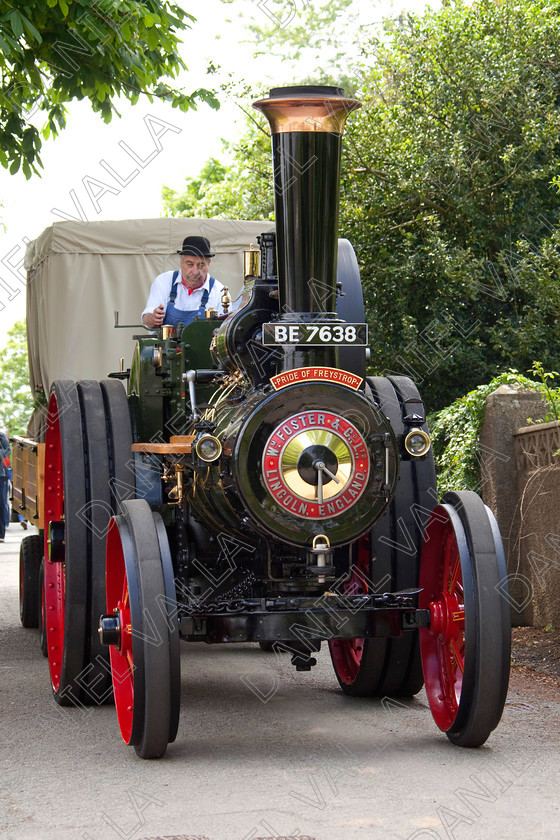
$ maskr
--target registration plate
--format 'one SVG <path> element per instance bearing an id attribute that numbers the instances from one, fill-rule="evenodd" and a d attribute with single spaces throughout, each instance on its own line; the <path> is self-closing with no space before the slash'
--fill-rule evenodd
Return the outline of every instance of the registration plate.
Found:
<path id="1" fill-rule="evenodd" d="M 263 344 L 268 346 L 289 345 L 324 346 L 367 346 L 368 331 L 367 324 L 359 324 L 324 322 L 311 322 L 307 323 L 263 323 Z"/>

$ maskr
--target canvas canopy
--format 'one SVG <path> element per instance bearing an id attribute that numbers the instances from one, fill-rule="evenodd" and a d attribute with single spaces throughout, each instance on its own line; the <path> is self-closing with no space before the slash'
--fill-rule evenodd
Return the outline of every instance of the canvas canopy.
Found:
<path id="1" fill-rule="evenodd" d="M 47 395 L 54 379 L 104 379 L 109 372 L 118 370 L 120 356 L 125 358 L 125 367 L 129 366 L 134 347 L 132 335 L 142 333 L 142 328 L 114 329 L 114 310 L 118 310 L 120 324 L 139 325 L 151 283 L 157 274 L 179 267 L 179 257 L 176 253 L 186 235 L 202 235 L 208 238 L 216 255 L 212 261 L 211 273 L 229 288 L 233 299 L 239 293 L 243 279 L 243 250 L 256 243 L 257 235 L 272 228 L 267 222 L 166 218 L 140 220 L 55 223 L 28 245 L 25 258 L 27 274 L 27 328 L 31 390 L 42 384 Z"/>

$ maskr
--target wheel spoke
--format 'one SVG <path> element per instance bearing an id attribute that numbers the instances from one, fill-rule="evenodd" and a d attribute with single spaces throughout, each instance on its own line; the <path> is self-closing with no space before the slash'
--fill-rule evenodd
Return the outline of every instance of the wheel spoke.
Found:
<path id="1" fill-rule="evenodd" d="M 449 582 L 447 590 L 450 594 L 456 591 L 458 584 L 459 575 L 461 574 L 460 558 L 458 553 L 456 553 L 454 561 L 454 566 L 450 581 Z"/>
<path id="2" fill-rule="evenodd" d="M 464 674 L 464 661 L 463 656 L 461 652 L 458 648 L 456 644 L 455 640 L 451 640 L 450 645 L 452 651 L 454 655 L 454 660 L 462 675 Z"/>
<path id="3" fill-rule="evenodd" d="M 455 716 L 458 708 L 457 695 L 457 684 L 456 669 L 454 665 L 453 656 L 449 645 L 442 643 L 442 672 L 444 675 L 442 682 L 442 689 L 449 713 Z"/>
<path id="4" fill-rule="evenodd" d="M 444 548 L 443 565 L 443 576 L 442 591 L 444 592 L 449 591 L 449 579 L 450 557 L 452 553 L 452 549 L 451 540 L 449 534 L 446 540 Z"/>

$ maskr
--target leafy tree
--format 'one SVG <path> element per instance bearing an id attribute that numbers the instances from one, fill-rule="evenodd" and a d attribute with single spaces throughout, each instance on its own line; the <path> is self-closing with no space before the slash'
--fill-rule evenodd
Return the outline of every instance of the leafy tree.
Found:
<path id="1" fill-rule="evenodd" d="M 387 41 L 372 42 L 359 95 L 365 106 L 349 123 L 342 217 L 343 230 L 356 245 L 363 272 L 372 340 L 373 364 L 378 371 L 406 371 L 419 382 L 431 408 L 439 407 L 510 365 L 526 370 L 537 356 L 546 366 L 559 366 L 555 326 L 560 308 L 560 286 L 555 279 L 557 235 L 560 199 L 550 180 L 559 168 L 560 84 L 556 72 L 560 50 L 560 22 L 556 7 L 541 1 L 497 2 L 482 0 L 472 7 L 458 0 L 420 18 L 408 15 L 386 26 Z"/>
<path id="2" fill-rule="evenodd" d="M 215 158 L 210 158 L 203 167 L 198 178 L 186 178 L 184 192 L 179 195 L 176 191 L 164 186 L 162 190 L 162 197 L 166 208 L 169 215 L 178 216 L 196 216 L 198 207 L 214 184 L 221 182 L 227 173 L 227 168 Z"/>
<path id="3" fill-rule="evenodd" d="M 179 32 L 188 29 L 194 18 L 180 7 L 165 0 L 26 0 L 15 5 L 7 0 L 0 0 L 0 163 L 12 173 L 22 169 L 27 179 L 43 165 L 39 156 L 43 138 L 55 137 L 66 124 L 66 104 L 75 99 L 89 99 L 93 108 L 107 122 L 118 112 L 116 101 L 121 95 L 134 104 L 141 95 L 163 99 L 184 111 L 196 107 L 197 101 L 205 101 L 215 108 L 219 103 L 210 91 L 201 88 L 189 94 L 173 88 L 160 79 L 176 76 L 186 66 L 178 54 Z M 46 122 L 40 132 L 30 120 L 45 114 Z"/>
<path id="4" fill-rule="evenodd" d="M 541 0 L 480 0 L 473 7 L 462 0 L 453 0 L 437 10 L 386 21 L 382 33 L 365 41 L 359 61 L 349 73 L 349 89 L 364 105 L 348 122 L 345 134 L 340 228 L 357 249 L 363 279 L 372 350 L 371 371 L 408 373 L 419 385 L 429 408 L 435 410 L 511 366 L 526 371 L 537 357 L 548 369 L 560 367 L 556 325 L 560 309 L 560 194 L 554 180 L 560 168 L 560 18 L 557 5 Z M 240 216 L 239 197 L 251 195 L 250 218 L 270 218 L 272 191 L 268 140 L 253 122 L 242 139 L 229 148 L 233 158 L 222 181 L 212 185 L 191 208 L 197 215 Z M 298 28 L 276 26 L 275 39 L 297 49 Z M 320 44 L 321 33 L 309 20 L 308 39 Z M 324 81 L 320 69 L 314 81 Z"/>
<path id="5" fill-rule="evenodd" d="M 356 36 L 364 19 L 364 4 L 359 0 L 324 0 L 320 3 L 304 2 L 299 3 L 295 0 L 277 0 L 255 4 L 250 0 L 240 7 L 240 0 L 221 0 L 225 5 L 234 4 L 252 37 L 254 58 L 272 55 L 282 58 L 284 75 L 292 75 L 296 83 L 304 83 L 306 71 L 301 69 L 312 67 L 312 78 L 308 78 L 309 83 L 333 84 L 351 89 L 356 82 L 352 70 Z M 371 6 L 365 5 L 366 18 L 371 16 Z"/>
<path id="6" fill-rule="evenodd" d="M 296 3 L 292 0 L 279 0 L 255 5 L 254 0 L 221 0 L 226 6 L 231 5 L 245 23 L 255 59 L 273 54 L 282 58 L 283 75 L 282 84 L 329 84 L 343 87 L 349 92 L 359 83 L 359 77 L 352 73 L 353 40 L 363 5 L 359 0 L 325 0 L 320 4 Z M 224 93 L 233 99 L 245 115 L 244 134 L 234 142 L 222 140 L 227 164 L 210 159 L 197 178 L 186 178 L 184 190 L 179 192 L 164 185 L 162 193 L 165 212 L 171 215 L 271 220 L 275 214 L 268 121 L 246 104 L 252 100 L 268 95 L 268 86 L 256 89 L 235 79 L 223 85 Z M 313 66 L 312 75 L 301 70 Z"/>
<path id="7" fill-rule="evenodd" d="M 26 332 L 25 321 L 18 321 L 8 332 L 8 341 L 3 349 L 0 364 L 0 428 L 9 430 L 9 434 L 17 434 L 25 436 L 28 422 L 34 407 L 34 400 L 30 392 Z"/>
<path id="8" fill-rule="evenodd" d="M 272 162 L 270 148 L 270 136 L 263 119 L 247 114 L 247 131 L 237 143 L 224 143 L 225 150 L 230 153 L 231 163 L 228 167 L 213 159 L 209 160 L 197 178 L 186 178 L 184 191 L 180 193 L 164 186 L 162 192 L 165 212 L 170 215 L 207 218 L 251 219 L 272 219 L 274 208 L 272 184 Z"/>

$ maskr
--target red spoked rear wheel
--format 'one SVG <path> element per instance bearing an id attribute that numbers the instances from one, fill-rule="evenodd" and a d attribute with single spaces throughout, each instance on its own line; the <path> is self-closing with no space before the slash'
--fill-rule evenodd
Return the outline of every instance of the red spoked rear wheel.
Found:
<path id="1" fill-rule="evenodd" d="M 362 638 L 352 639 L 334 639 L 329 641 L 329 647 L 335 673 L 341 687 L 345 693 L 354 696 L 366 696 L 374 693 L 379 681 L 379 658 L 377 649 L 367 643 L 370 641 Z M 357 595 L 368 592 L 370 564 L 370 538 L 369 534 L 358 541 L 356 550 L 357 554 L 351 579 L 344 586 L 344 595 Z"/>
<path id="2" fill-rule="evenodd" d="M 105 607 L 105 539 L 111 512 L 117 512 L 122 493 L 134 494 L 134 476 L 127 467 L 132 439 L 126 393 L 120 382 L 110 380 L 100 383 L 89 381 L 54 381 L 50 395 L 45 454 L 45 551 L 45 619 L 46 643 L 53 694 L 59 704 L 100 704 L 110 699 L 112 692 L 107 648 L 101 646 L 98 633 L 98 620 Z"/>
<path id="3" fill-rule="evenodd" d="M 433 512 L 426 528 L 421 562 L 419 607 L 430 612 L 430 627 L 420 630 L 420 644 L 426 691 L 434 720 L 453 743 L 462 746 L 479 746 L 484 742 L 500 720 L 507 693 L 510 655 L 510 625 L 506 565 L 500 537 L 493 515 L 475 493 L 465 492 L 447 494 Z"/>
<path id="4" fill-rule="evenodd" d="M 418 586 L 419 563 L 422 540 L 422 512 L 432 508 L 437 493 L 433 455 L 429 452 L 427 458 L 403 460 L 400 466 L 400 476 L 395 495 L 383 517 L 376 523 L 370 532 L 358 541 L 353 575 L 346 589 L 357 593 L 372 588 L 377 592 L 393 592 Z M 344 693 L 354 696 L 412 696 L 422 689 L 423 680 L 418 631 L 408 631 L 400 638 L 333 639 L 329 643 L 332 661 L 338 681 Z M 421 397 L 413 382 L 406 377 L 367 377 L 367 383 L 373 397 L 397 434 L 405 434 L 410 428 L 403 418 L 416 410 Z"/>
<path id="5" fill-rule="evenodd" d="M 82 679 L 86 661 L 88 597 L 88 558 L 86 525 L 77 513 L 85 507 L 86 499 L 81 413 L 77 388 L 75 382 L 55 382 L 50 396 L 45 455 L 45 539 L 44 546 L 45 568 L 45 596 L 47 647 L 51 681 L 54 698 L 61 705 L 81 704 L 84 688 Z"/>

